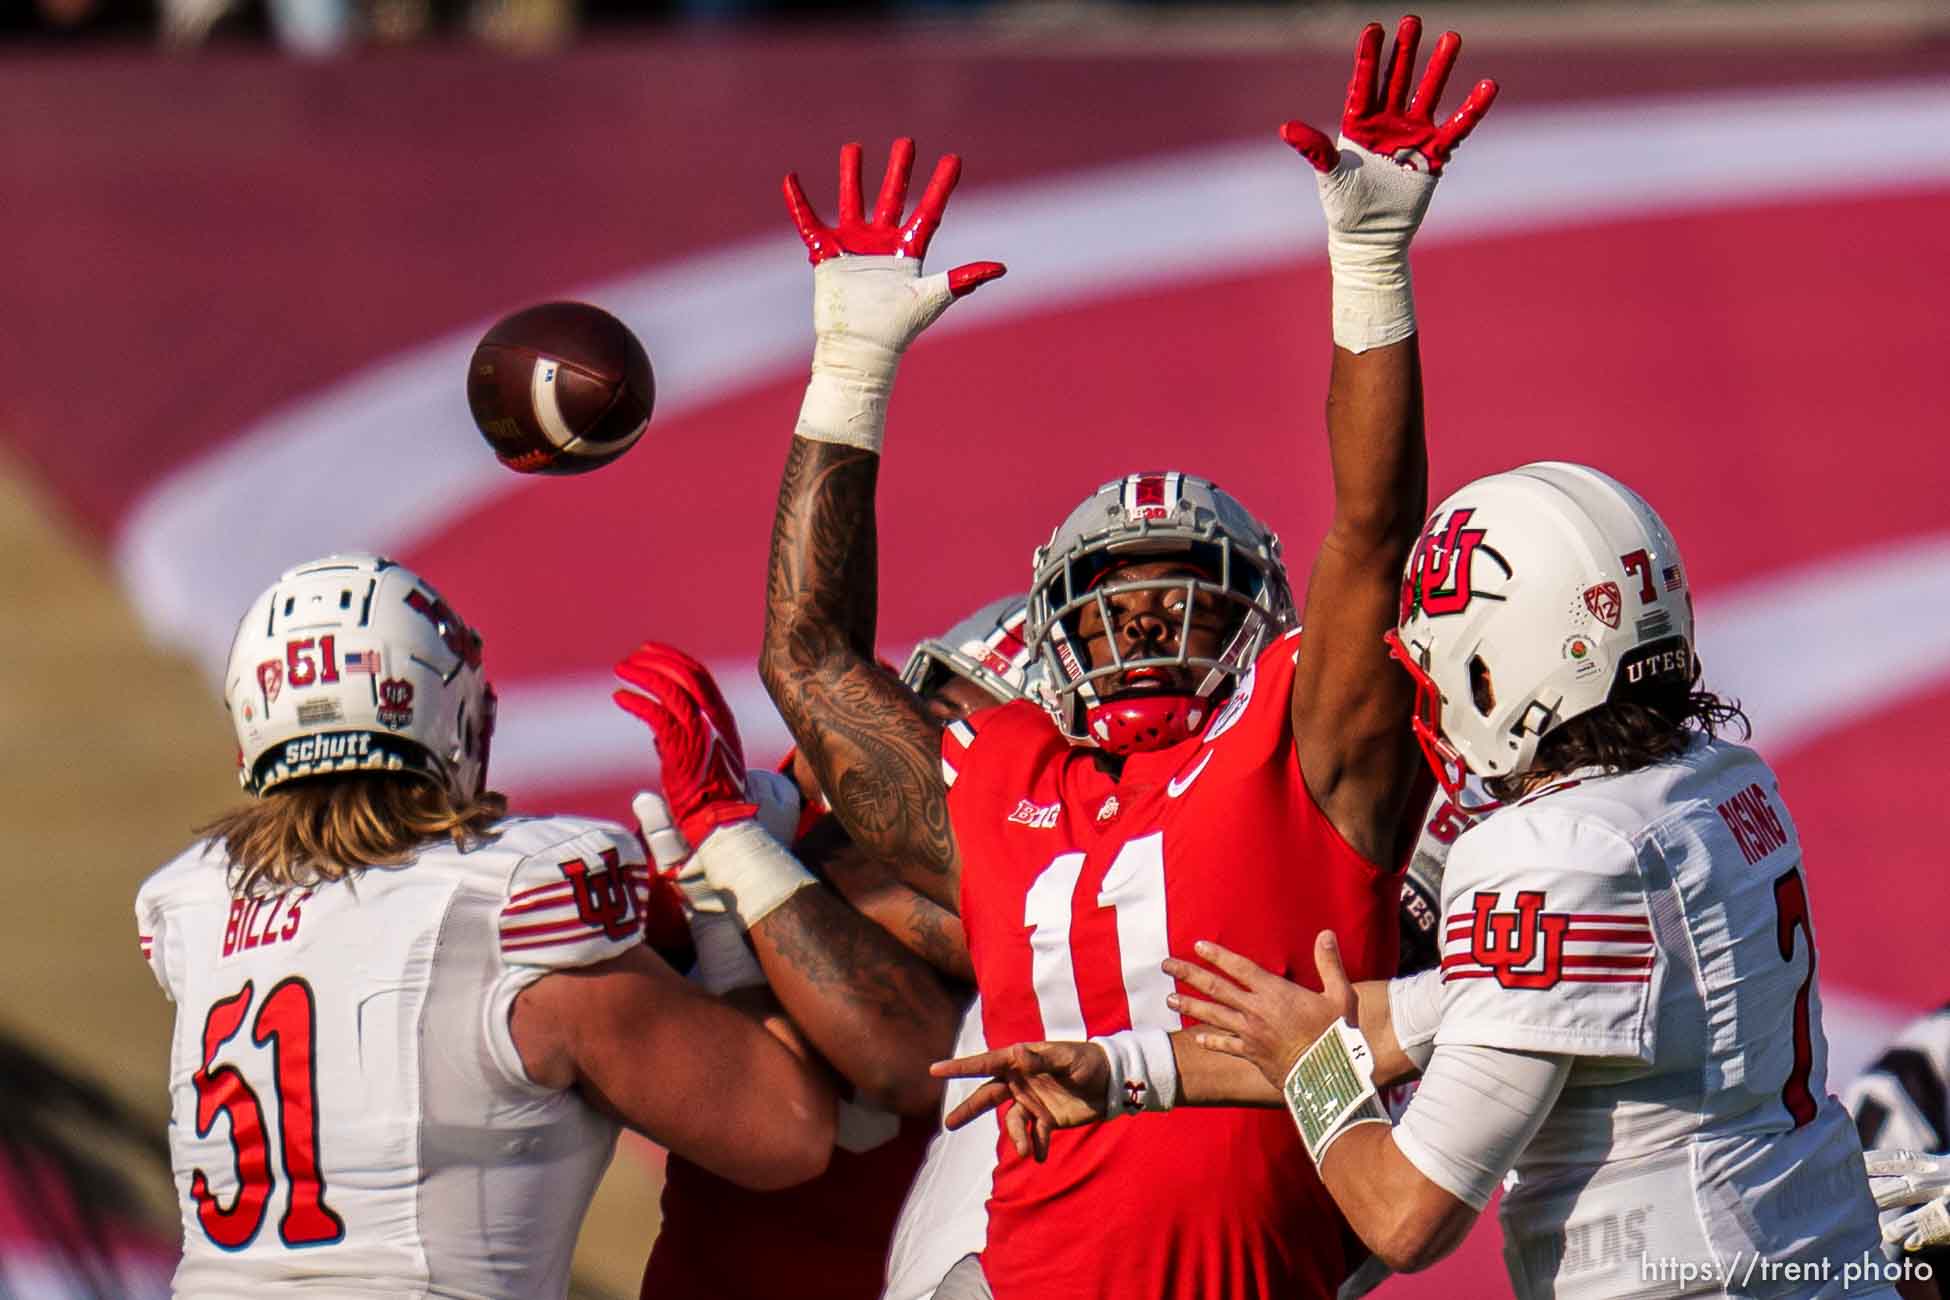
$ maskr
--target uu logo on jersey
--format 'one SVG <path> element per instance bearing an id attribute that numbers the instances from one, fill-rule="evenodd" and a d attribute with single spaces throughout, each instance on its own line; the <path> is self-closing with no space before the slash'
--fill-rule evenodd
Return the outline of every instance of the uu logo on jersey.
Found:
<path id="1" fill-rule="evenodd" d="M 1473 897 L 1470 937 L 1470 959 L 1489 969 L 1501 986 L 1510 989 L 1547 989 L 1557 984 L 1563 976 L 1563 943 L 1572 919 L 1569 913 L 1544 913 L 1545 892 L 1538 890 L 1517 891 L 1514 911 L 1496 911 L 1501 894 L 1493 891 L 1477 892 Z"/>
<path id="2" fill-rule="evenodd" d="M 577 858 L 560 863 L 559 868 L 571 884 L 579 921 L 588 928 L 599 929 L 612 941 L 625 938 L 638 928 L 628 876 L 620 864 L 620 852 L 614 849 L 603 849 L 600 855 L 605 870 L 592 873 L 583 859 Z"/>
<path id="3" fill-rule="evenodd" d="M 1485 544 L 1487 529 L 1465 527 L 1474 515 L 1474 507 L 1460 507 L 1451 511 L 1446 524 L 1439 515 L 1432 519 L 1427 530 L 1416 545 L 1403 581 L 1398 623 L 1406 624 L 1417 609 L 1432 617 L 1464 612 L 1473 598 L 1503 600 L 1503 596 L 1475 590 L 1472 582 L 1473 560 L 1479 550 L 1501 568 L 1506 579 L 1513 576 L 1510 566 L 1497 551 Z"/>

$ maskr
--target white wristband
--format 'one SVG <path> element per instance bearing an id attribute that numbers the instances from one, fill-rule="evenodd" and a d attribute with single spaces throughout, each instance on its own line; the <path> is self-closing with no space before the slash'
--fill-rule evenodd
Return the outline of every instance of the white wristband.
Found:
<path id="1" fill-rule="evenodd" d="M 1374 1088 L 1372 1051 L 1359 1031 L 1339 1018 L 1300 1055 L 1284 1080 L 1282 1091 L 1310 1156 L 1317 1166 L 1331 1146 L 1341 1135 L 1360 1124 L 1390 1122 Z"/>
<path id="2" fill-rule="evenodd" d="M 692 979 L 710 994 L 721 995 L 735 989 L 764 986 L 767 980 L 757 958 L 745 942 L 743 928 L 733 913 L 696 911 L 688 919 L 696 959 Z"/>
<path id="3" fill-rule="evenodd" d="M 1124 1030 L 1112 1035 L 1092 1038 L 1088 1041 L 1103 1048 L 1110 1060 L 1106 1119 L 1140 1111 L 1163 1111 L 1171 1109 L 1178 1099 L 1179 1078 L 1169 1034 L 1164 1029 Z"/>
<path id="4" fill-rule="evenodd" d="M 749 929 L 801 889 L 815 884 L 815 878 L 752 818 L 719 825 L 695 850 L 695 857 L 711 886 L 729 896 L 741 925 Z"/>

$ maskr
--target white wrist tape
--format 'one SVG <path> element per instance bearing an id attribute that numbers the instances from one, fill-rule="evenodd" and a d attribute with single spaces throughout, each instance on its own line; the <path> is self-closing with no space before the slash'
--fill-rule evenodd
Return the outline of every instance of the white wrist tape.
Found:
<path id="1" fill-rule="evenodd" d="M 738 919 L 747 930 L 803 888 L 813 885 L 815 880 L 791 853 L 765 832 L 755 819 L 747 819 L 719 825 L 696 849 L 694 856 L 711 886 L 729 897 Z"/>
<path id="2" fill-rule="evenodd" d="M 1342 1134 L 1364 1123 L 1389 1123 L 1372 1081 L 1373 1055 L 1360 1031 L 1339 1018 L 1302 1053 L 1286 1077 L 1282 1091 L 1309 1155 L 1317 1166 L 1332 1145 Z"/>
<path id="3" fill-rule="evenodd" d="M 838 256 L 814 265 L 814 320 L 816 339 L 811 376 L 794 433 L 801 438 L 851 446 L 878 453 L 883 441 L 888 401 L 901 354 L 917 335 L 937 318 L 952 300 L 946 273 L 921 278 L 917 259 L 891 256 Z"/>
<path id="4" fill-rule="evenodd" d="M 1399 1048 L 1420 1069 L 1426 1068 L 1434 1049 L 1434 1038 L 1440 1021 L 1442 1005 L 1441 973 L 1438 967 L 1416 975 L 1390 980 L 1387 986 L 1390 1021 Z"/>
<path id="5" fill-rule="evenodd" d="M 1375 154 L 1343 136 L 1339 140 L 1340 162 L 1332 172 L 1316 175 L 1329 230 L 1329 257 L 1333 278 L 1333 340 L 1340 346 L 1357 353 L 1405 340 L 1417 331 L 1408 258 L 1409 244 L 1427 209 L 1438 177 Z"/>
<path id="6" fill-rule="evenodd" d="M 1107 1036 L 1091 1038 L 1090 1042 L 1103 1048 L 1109 1059 L 1109 1078 L 1106 1119 L 1140 1111 L 1164 1111 L 1172 1108 L 1178 1099 L 1179 1078 L 1169 1034 L 1164 1029 L 1126 1030 Z"/>
<path id="7" fill-rule="evenodd" d="M 745 942 L 744 931 L 735 914 L 725 911 L 694 911 L 687 918 L 697 961 L 691 978 L 712 995 L 721 995 L 732 990 L 767 985 L 767 979 L 754 954 Z"/>

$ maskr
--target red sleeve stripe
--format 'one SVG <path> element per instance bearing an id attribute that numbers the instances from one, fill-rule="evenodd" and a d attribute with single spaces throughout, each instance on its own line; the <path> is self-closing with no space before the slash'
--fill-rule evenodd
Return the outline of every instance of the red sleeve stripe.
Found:
<path id="1" fill-rule="evenodd" d="M 573 888 L 572 883 L 565 879 L 525 889 L 510 896 L 509 901 L 512 904 L 520 903 L 547 894 L 558 893 L 565 897 L 571 895 Z"/>
<path id="2" fill-rule="evenodd" d="M 565 887 L 564 891 L 558 895 L 534 898 L 524 902 L 509 904 L 502 909 L 502 916 L 519 915 L 536 911 L 575 906 L 572 892 Z"/>
<path id="3" fill-rule="evenodd" d="M 522 890 L 510 896 L 509 903 L 504 912 L 523 910 L 573 898 L 574 887 L 571 881 L 565 879 Z M 645 864 L 630 863 L 624 869 L 633 882 L 647 882 L 650 876 L 650 868 Z"/>
<path id="4" fill-rule="evenodd" d="M 1575 924 L 1564 933 L 1565 942 L 1618 943 L 1648 946 L 1654 942 L 1654 934 L 1648 927 L 1618 928 L 1579 927 Z M 1473 926 L 1471 922 L 1452 923 L 1445 933 L 1445 943 L 1468 942 L 1473 938 Z"/>
<path id="5" fill-rule="evenodd" d="M 600 924 L 594 925 L 577 918 L 568 920 L 539 924 L 531 924 L 515 926 L 502 926 L 499 933 L 505 947 L 508 940 L 525 938 L 531 936 L 563 933 L 582 930 L 600 933 L 603 928 Z"/>
<path id="6" fill-rule="evenodd" d="M 1578 954 L 1564 953 L 1560 959 L 1560 967 L 1567 969 L 1575 966 L 1649 969 L 1656 963 L 1656 954 Z M 1477 966 L 1487 970 L 1494 967 L 1476 960 L 1470 954 L 1456 954 L 1443 957 L 1439 967 L 1444 970 L 1464 966 Z"/>
<path id="7" fill-rule="evenodd" d="M 560 938 L 538 939 L 510 943 L 505 942 L 501 945 L 503 953 L 572 945 L 599 939 L 607 940 L 605 933 L 598 928 L 588 930 L 584 933 Z M 641 932 L 633 930 L 624 940 L 614 941 L 626 946 L 641 939 Z"/>
<path id="8" fill-rule="evenodd" d="M 1650 984 L 1650 973 L 1578 972 L 1567 971 L 1560 976 L 1560 983 L 1609 983 Z M 1444 972 L 1441 979 L 1445 984 L 1455 980 L 1489 978 L 1495 973 L 1487 969 L 1464 969 Z"/>

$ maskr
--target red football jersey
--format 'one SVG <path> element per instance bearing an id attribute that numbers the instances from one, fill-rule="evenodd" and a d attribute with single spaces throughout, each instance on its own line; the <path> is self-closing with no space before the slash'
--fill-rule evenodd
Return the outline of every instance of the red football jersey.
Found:
<path id="1" fill-rule="evenodd" d="M 1174 984 L 1158 967 L 1167 954 L 1191 956 L 1194 940 L 1212 939 L 1289 978 L 1318 987 L 1311 951 L 1320 929 L 1334 928 L 1353 979 L 1386 977 L 1395 966 L 1400 875 L 1368 863 L 1339 836 L 1307 792 L 1295 755 L 1289 705 L 1298 641 L 1293 633 L 1268 647 L 1202 735 L 1161 751 L 1130 755 L 1118 780 L 1104 773 L 1093 750 L 1070 745 L 1034 703 L 1014 702 L 950 727 L 942 748 L 951 815 L 963 865 L 961 903 L 990 1045 L 1104 1035 L 1131 1027 L 1176 1029 L 1182 1021 L 1164 1003 Z M 1289 1116 L 1282 1109 L 1188 1108 L 1057 1133 L 1045 1164 L 1021 1159 L 1003 1136 L 982 1266 L 998 1300 L 1069 1294 L 1178 1298 L 1329 1297 L 1366 1254 L 1317 1179 Z"/>
<path id="2" fill-rule="evenodd" d="M 907 1118 L 855 1110 L 856 1132 L 843 1134 L 823 1174 L 808 1182 L 768 1193 L 744 1189 L 672 1154 L 668 1160 L 661 1203 L 662 1221 L 641 1285 L 642 1300 L 773 1300 L 788 1295 L 809 1300 L 854 1300 L 879 1295 L 895 1220 L 937 1126 L 932 1118 Z M 656 877 L 648 914 L 652 944 L 675 955 L 690 947 L 677 888 L 664 877 Z"/>
<path id="3" fill-rule="evenodd" d="M 778 1191 L 760 1192 L 741 1188 L 673 1155 L 668 1162 L 662 1200 L 662 1223 L 643 1278 L 641 1300 L 776 1300 L 784 1295 L 812 1300 L 860 1300 L 879 1295 L 894 1222 L 936 1127 L 930 1119 L 903 1118 L 888 1139 L 862 1152 L 835 1147 L 826 1171 L 811 1181 Z"/>

